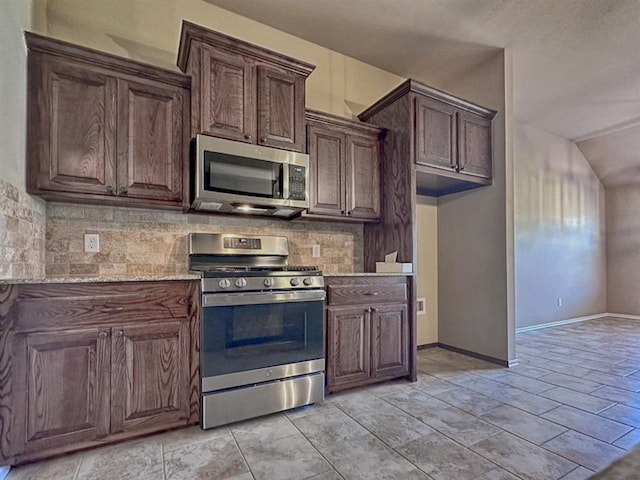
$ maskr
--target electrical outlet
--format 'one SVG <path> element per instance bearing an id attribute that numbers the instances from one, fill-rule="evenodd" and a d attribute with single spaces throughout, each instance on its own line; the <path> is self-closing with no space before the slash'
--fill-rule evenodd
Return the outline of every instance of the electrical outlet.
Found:
<path id="1" fill-rule="evenodd" d="M 321 251 L 320 246 L 319 244 L 316 244 L 312 245 L 312 257 L 317 258 L 321 256 Z"/>
<path id="2" fill-rule="evenodd" d="M 426 313 L 426 298 L 418 298 L 416 302 L 417 304 L 417 315 L 422 315 Z"/>
<path id="3" fill-rule="evenodd" d="M 558 297 L 557 300 L 557 305 L 558 307 L 562 307 L 563 303 L 563 299 L 562 297 Z"/>
<path id="4" fill-rule="evenodd" d="M 99 234 L 84 234 L 84 251 L 87 253 L 99 253 L 100 249 L 99 240 Z"/>

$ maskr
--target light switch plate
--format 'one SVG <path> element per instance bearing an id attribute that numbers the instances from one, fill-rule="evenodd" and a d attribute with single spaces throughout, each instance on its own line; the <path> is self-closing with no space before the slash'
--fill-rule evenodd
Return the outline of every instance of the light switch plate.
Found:
<path id="1" fill-rule="evenodd" d="M 319 244 L 316 244 L 312 245 L 312 257 L 317 258 L 321 256 L 321 251 L 320 246 Z"/>
<path id="2" fill-rule="evenodd" d="M 99 234 L 84 234 L 84 251 L 87 253 L 99 253 L 100 249 L 99 240 Z"/>

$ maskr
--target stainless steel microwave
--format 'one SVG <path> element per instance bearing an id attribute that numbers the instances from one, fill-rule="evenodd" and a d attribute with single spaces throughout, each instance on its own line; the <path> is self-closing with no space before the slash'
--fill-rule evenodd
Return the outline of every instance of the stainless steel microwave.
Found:
<path id="1" fill-rule="evenodd" d="M 201 135 L 197 135 L 192 163 L 191 207 L 196 210 L 202 210 L 226 213 L 244 213 L 275 216 L 287 218 L 295 217 L 309 207 L 308 188 L 309 156 L 305 154 Z"/>

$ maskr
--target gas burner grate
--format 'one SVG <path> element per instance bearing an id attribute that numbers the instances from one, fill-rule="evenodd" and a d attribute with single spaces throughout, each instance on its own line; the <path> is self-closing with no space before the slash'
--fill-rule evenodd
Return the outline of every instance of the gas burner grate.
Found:
<path id="1" fill-rule="evenodd" d="M 208 273 L 226 273 L 249 272 L 318 272 L 320 267 L 314 266 L 287 266 L 265 267 L 258 267 L 240 266 L 228 267 L 203 267 L 200 271 Z"/>

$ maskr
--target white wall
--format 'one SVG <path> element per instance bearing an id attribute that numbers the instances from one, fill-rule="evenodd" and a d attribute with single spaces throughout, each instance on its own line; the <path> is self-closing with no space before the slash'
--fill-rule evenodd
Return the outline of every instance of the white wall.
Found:
<path id="1" fill-rule="evenodd" d="M 46 10 L 45 19 L 36 18 L 37 27 L 44 23 L 46 35 L 84 46 L 168 68 L 177 69 L 176 63 L 181 23 L 183 19 L 241 39 L 313 64 L 317 67 L 306 82 L 306 103 L 307 107 L 347 117 L 354 116 L 400 83 L 403 78 L 328 49 L 200 0 L 38 0 L 38 11 Z"/>
<path id="2" fill-rule="evenodd" d="M 26 72 L 26 49 L 23 32 L 31 28 L 32 0 L 2 0 L 0 10 L 0 278 L 31 278 L 43 276 L 44 270 L 45 209 L 44 201 L 30 196 L 25 192 L 26 140 L 26 93 L 27 89 Z"/>
<path id="3" fill-rule="evenodd" d="M 437 263 L 438 259 L 437 252 L 438 245 L 437 224 L 437 198 L 418 195 L 416 208 L 417 234 L 417 255 L 416 276 L 417 298 L 424 298 L 426 302 L 426 313 L 417 316 L 417 345 L 425 345 L 438 342 L 438 286 Z"/>
<path id="4" fill-rule="evenodd" d="M 608 291 L 607 300 L 607 311 L 611 313 L 635 315 L 640 315 L 640 184 L 632 178 L 629 184 L 606 188 L 606 208 L 607 272 Z"/>
<path id="5" fill-rule="evenodd" d="M 26 120 L 26 48 L 22 31 L 31 29 L 31 21 L 32 2 L 28 0 L 2 0 L 0 16 L 0 144 L 0 178 L 24 190 L 25 180 Z"/>
<path id="6" fill-rule="evenodd" d="M 494 169 L 492 186 L 440 197 L 438 201 L 438 335 L 441 343 L 505 361 L 513 359 L 516 351 L 512 348 L 512 327 L 510 274 L 510 214 L 509 195 L 511 188 L 510 165 L 511 159 L 507 148 L 506 133 L 511 116 L 510 90 L 511 83 L 508 52 L 501 51 L 489 61 L 443 88 L 448 92 L 498 111 L 493 124 Z"/>
<path id="7" fill-rule="evenodd" d="M 605 237 L 605 189 L 587 161 L 574 143 L 523 123 L 515 123 L 515 141 L 516 283 L 516 324 L 518 328 L 606 312 L 607 308 L 606 244 Z M 558 297 L 562 297 L 562 306 L 558 305 Z"/>

